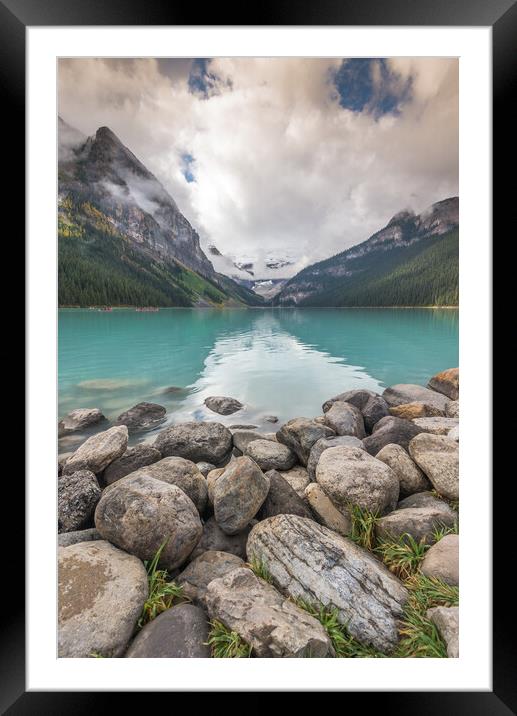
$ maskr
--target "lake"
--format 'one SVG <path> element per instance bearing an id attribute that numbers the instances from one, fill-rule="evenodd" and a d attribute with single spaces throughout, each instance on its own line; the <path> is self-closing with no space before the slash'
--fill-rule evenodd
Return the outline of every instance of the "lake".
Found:
<path id="1" fill-rule="evenodd" d="M 78 309 L 60 309 L 59 314 L 59 417 L 77 407 L 98 407 L 110 420 L 140 401 L 155 402 L 167 407 L 167 423 L 189 420 L 217 420 L 226 424 L 253 423 L 267 431 L 276 428 L 263 420 L 265 415 L 277 415 L 280 422 L 298 416 L 315 416 L 321 414 L 321 405 L 327 398 L 349 389 L 365 388 L 380 392 L 387 386 L 401 382 L 425 385 L 431 375 L 443 369 L 458 366 L 458 311 L 454 309 L 332 309 L 163 309 L 155 313 L 139 313 L 132 309 L 115 309 L 110 313 Z M 209 395 L 231 395 L 245 404 L 244 409 L 230 416 L 218 416 L 202 404 Z M 66 437 L 61 442 L 61 449 L 72 447 L 78 438 Z M 154 434 L 147 434 L 131 440 L 152 439 Z"/>

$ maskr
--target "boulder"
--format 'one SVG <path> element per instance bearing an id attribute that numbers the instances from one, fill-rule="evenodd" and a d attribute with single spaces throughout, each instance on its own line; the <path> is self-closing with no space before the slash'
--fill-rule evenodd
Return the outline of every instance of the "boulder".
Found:
<path id="1" fill-rule="evenodd" d="M 343 514 L 336 508 L 320 486 L 316 483 L 311 483 L 306 487 L 305 494 L 310 507 L 317 521 L 329 529 L 344 536 L 348 535 L 351 530 L 351 519 L 347 512 Z"/>
<path id="2" fill-rule="evenodd" d="M 305 467 L 297 465 L 289 470 L 281 472 L 281 475 L 302 500 L 305 500 L 305 489 L 310 482 L 310 480 L 307 469 Z"/>
<path id="3" fill-rule="evenodd" d="M 405 449 L 399 445 L 393 444 L 388 444 L 379 451 L 376 455 L 376 459 L 381 461 L 388 465 L 393 471 L 399 480 L 399 497 L 403 498 L 410 495 L 432 489 L 432 487 L 428 479 L 410 457 Z"/>
<path id="4" fill-rule="evenodd" d="M 446 405 L 445 414 L 448 417 L 459 418 L 459 401 L 457 400 L 455 401 L 451 401 Z"/>
<path id="5" fill-rule="evenodd" d="M 422 431 L 420 428 L 411 421 L 391 416 L 387 416 L 379 421 L 374 427 L 372 434 L 363 440 L 364 449 L 374 456 L 384 447 L 389 444 L 398 444 L 407 450 L 410 440 Z"/>
<path id="6" fill-rule="evenodd" d="M 333 447 L 324 451 L 319 460 L 316 470 L 316 480 L 339 511 L 347 516 L 349 504 L 357 505 L 374 513 L 383 514 L 395 509 L 398 500 L 399 490 L 399 483 L 397 477 L 390 467 L 370 455 L 361 449 L 352 447 Z"/>
<path id="7" fill-rule="evenodd" d="M 204 404 L 212 411 L 222 415 L 229 415 L 235 413 L 244 407 L 243 404 L 234 398 L 222 396 L 212 396 L 205 399 Z"/>
<path id="8" fill-rule="evenodd" d="M 240 429 L 233 431 L 233 446 L 243 453 L 245 453 L 249 444 L 254 441 L 269 439 L 264 434 L 255 430 Z"/>
<path id="9" fill-rule="evenodd" d="M 442 371 L 431 378 L 428 384 L 428 388 L 446 396 L 453 401 L 459 400 L 459 368 L 453 368 Z"/>
<path id="10" fill-rule="evenodd" d="M 246 545 L 249 532 L 254 522 L 254 520 L 239 533 L 234 535 L 229 535 L 224 532 L 216 522 L 214 517 L 210 517 L 204 524 L 201 538 L 188 559 L 192 560 L 198 557 L 202 554 L 208 551 L 220 551 L 236 555 L 244 559 L 246 558 Z"/>
<path id="11" fill-rule="evenodd" d="M 228 460 L 232 449 L 232 434 L 223 424 L 215 422 L 189 422 L 176 425 L 166 429 L 159 433 L 154 443 L 154 447 L 158 449 L 164 457 L 175 456 L 181 457 L 195 462 L 204 461 L 219 465 Z"/>
<path id="12" fill-rule="evenodd" d="M 79 431 L 96 424 L 107 419 L 98 408 L 81 408 L 70 411 L 58 424 L 58 432 L 59 436 L 68 434 Z"/>
<path id="13" fill-rule="evenodd" d="M 210 658 L 211 654 L 207 643 L 209 635 L 209 625 L 205 611 L 199 607 L 189 604 L 179 604 L 163 612 L 144 626 L 138 634 L 125 654 L 125 658 Z"/>
<path id="14" fill-rule="evenodd" d="M 73 453 L 71 452 L 67 452 L 65 453 L 61 453 L 58 457 L 58 475 L 59 477 L 62 473 L 64 466 L 69 458 L 71 457 Z"/>
<path id="15" fill-rule="evenodd" d="M 146 402 L 141 402 L 119 415 L 116 421 L 116 425 L 126 425 L 130 433 L 151 429 L 163 422 L 166 414 L 166 409 L 162 405 Z"/>
<path id="16" fill-rule="evenodd" d="M 66 658 L 74 657 L 85 658 L 95 655 L 107 657 L 117 657 L 123 655 L 148 595 L 148 583 L 146 570 L 140 560 L 102 540 L 75 544 L 58 550 L 58 656 Z"/>
<path id="17" fill-rule="evenodd" d="M 338 435 L 353 436 L 362 439 L 365 435 L 364 422 L 361 412 L 354 406 L 346 402 L 334 402 L 325 415 L 325 423 Z"/>
<path id="18" fill-rule="evenodd" d="M 438 417 L 443 416 L 444 411 L 428 403 L 415 401 L 415 402 L 394 406 L 389 409 L 389 414 L 403 419 L 412 420 L 416 418 L 431 417 Z"/>
<path id="19" fill-rule="evenodd" d="M 457 418 L 441 417 L 429 417 L 425 418 L 418 418 L 413 420 L 413 423 L 419 427 L 424 432 L 425 432 L 437 435 L 446 435 L 454 428 L 458 427 L 459 422 Z"/>
<path id="20" fill-rule="evenodd" d="M 307 418 L 299 417 L 291 420 L 284 424 L 276 434 L 278 442 L 288 446 L 297 456 L 301 464 L 306 466 L 309 458 L 311 448 L 319 439 L 333 436 L 335 434 L 333 430 L 327 426 Z"/>
<path id="21" fill-rule="evenodd" d="M 275 470 L 269 470 L 266 475 L 270 482 L 270 486 L 267 496 L 260 509 L 258 515 L 259 520 L 274 516 L 280 514 L 295 514 L 303 517 L 312 518 L 312 513 L 302 498 L 299 497 L 282 475 L 282 474 Z"/>
<path id="22" fill-rule="evenodd" d="M 459 658 L 459 607 L 449 607 L 439 606 L 427 610 L 426 615 L 435 625 L 446 644 L 447 650 L 447 654 L 449 658 Z"/>
<path id="23" fill-rule="evenodd" d="M 382 396 L 390 407 L 393 407 L 415 402 L 422 402 L 432 406 L 444 412 L 449 399 L 445 396 L 430 389 L 419 385 L 411 384 L 398 384 L 385 389 Z"/>
<path id="24" fill-rule="evenodd" d="M 204 477 L 208 477 L 207 476 L 211 471 L 215 469 L 215 465 L 212 465 L 214 464 L 202 461 L 197 463 L 196 462 L 197 467 Z"/>
<path id="25" fill-rule="evenodd" d="M 196 507 L 199 513 L 203 513 L 207 504 L 207 481 L 198 469 L 195 463 L 180 457 L 168 457 L 162 459 L 155 463 L 147 466 L 136 471 L 133 475 L 145 475 L 178 487 L 190 498 Z"/>
<path id="26" fill-rule="evenodd" d="M 102 538 L 98 531 L 94 528 L 89 528 L 77 531 L 65 532 L 58 535 L 58 547 L 67 547 L 74 544 L 102 539 Z"/>
<path id="27" fill-rule="evenodd" d="M 363 442 L 358 438 L 351 436 L 334 436 L 336 437 L 322 438 L 315 443 L 311 449 L 309 459 L 307 463 L 307 471 L 311 481 L 315 481 L 316 477 L 316 468 L 321 454 L 327 449 L 331 447 L 345 446 L 346 447 L 355 447 L 363 449 Z"/>
<path id="28" fill-rule="evenodd" d="M 459 516 L 450 506 L 443 502 L 441 506 L 415 507 L 396 510 L 378 520 L 375 527 L 376 536 L 379 540 L 392 541 L 397 541 L 407 533 L 418 542 L 424 540 L 428 545 L 435 542 L 434 532 L 439 529 L 453 527 Z"/>
<path id="29" fill-rule="evenodd" d="M 206 479 L 207 483 L 207 490 L 208 502 L 211 507 L 213 507 L 213 492 L 217 479 L 224 473 L 225 469 L 224 467 L 222 468 L 217 468 L 211 471 L 208 475 Z"/>
<path id="30" fill-rule="evenodd" d="M 459 446 L 457 442 L 449 437 L 434 435 L 426 433 L 422 433 L 412 439 L 409 445 L 409 454 L 427 476 L 438 493 L 449 499 L 459 499 Z"/>
<path id="31" fill-rule="evenodd" d="M 128 430 L 126 426 L 116 426 L 104 431 L 96 434 L 87 439 L 72 455 L 66 462 L 63 468 L 63 474 L 71 474 L 79 470 L 89 470 L 97 474 L 101 473 L 111 463 L 123 455 L 127 448 L 128 436 Z"/>
<path id="32" fill-rule="evenodd" d="M 459 586 L 459 536 L 455 534 L 450 534 L 445 536 L 430 548 L 426 554 L 420 568 L 422 573 L 429 577 L 438 579 L 452 586 Z"/>
<path id="33" fill-rule="evenodd" d="M 381 396 L 374 392 L 369 390 L 358 389 L 352 390 L 342 393 L 327 401 L 322 406 L 325 414 L 335 402 L 346 402 L 356 407 L 362 414 L 365 428 L 368 432 L 372 431 L 374 425 L 383 417 L 389 414 L 389 408 L 386 402 Z"/>
<path id="34" fill-rule="evenodd" d="M 269 488 L 269 480 L 255 462 L 246 456 L 236 458 L 226 467 L 224 472 L 218 477 L 213 490 L 213 503 L 215 520 L 224 532 L 231 535 L 242 531 L 256 515 L 267 495 Z"/>
<path id="35" fill-rule="evenodd" d="M 260 468 L 264 471 L 275 470 L 287 470 L 294 466 L 296 462 L 296 455 L 286 446 L 280 443 L 269 440 L 264 440 L 260 439 L 249 442 L 245 451 L 245 454 L 255 461 Z"/>
<path id="36" fill-rule="evenodd" d="M 454 426 L 456 427 L 451 428 L 447 434 L 447 437 L 457 442 L 459 442 L 459 425 Z"/>
<path id="37" fill-rule="evenodd" d="M 261 658 L 282 658 L 325 657 L 333 655 L 333 647 L 325 630 L 317 620 L 292 602 L 277 592 L 275 588 L 256 576 L 249 568 L 238 568 L 221 578 L 213 580 L 208 586 L 206 594 L 206 604 L 211 619 L 220 621 L 231 630 L 237 632 L 245 642 L 251 646 L 255 656 Z"/>
<path id="38" fill-rule="evenodd" d="M 199 604 L 205 608 L 205 598 L 208 585 L 214 579 L 222 577 L 237 568 L 245 566 L 245 562 L 239 557 L 233 554 L 225 552 L 208 550 L 189 563 L 189 564 L 175 579 L 176 583 L 183 587 L 183 594 L 194 602 Z"/>
<path id="39" fill-rule="evenodd" d="M 441 499 L 435 494 L 429 491 L 416 493 L 401 500 L 397 505 L 397 509 L 402 509 L 416 507 L 431 507 L 437 509 L 441 509 L 448 504 L 448 503 Z"/>
<path id="40" fill-rule="evenodd" d="M 280 515 L 257 523 L 250 533 L 247 546 L 248 558 L 263 563 L 270 574 L 274 584 L 279 590 L 293 598 L 324 605 L 337 611 L 339 621 L 347 626 L 349 633 L 363 644 L 369 644 L 382 651 L 389 651 L 398 644 L 398 621 L 402 616 L 408 593 L 400 581 L 369 552 L 348 539 L 311 520 L 292 515 Z"/>
<path id="41" fill-rule="evenodd" d="M 94 473 L 87 470 L 80 470 L 72 474 L 61 476 L 58 480 L 58 532 L 69 532 L 79 530 L 84 527 L 89 527 L 92 523 L 94 512 L 102 492 Z"/>
<path id="42" fill-rule="evenodd" d="M 140 468 L 153 464 L 161 459 L 161 453 L 154 448 L 146 444 L 141 444 L 127 449 L 125 453 L 119 458 L 111 463 L 105 470 L 102 477 L 106 485 L 112 484 L 123 477 L 134 472 Z"/>
<path id="43" fill-rule="evenodd" d="M 95 525 L 102 536 L 125 551 L 138 557 L 142 560 L 151 560 L 163 544 L 160 561 L 160 566 L 169 571 L 183 564 L 198 542 L 202 533 L 202 527 L 197 509 L 191 500 L 180 488 L 149 476 L 136 474 L 127 476 L 105 489 L 95 511 Z"/>

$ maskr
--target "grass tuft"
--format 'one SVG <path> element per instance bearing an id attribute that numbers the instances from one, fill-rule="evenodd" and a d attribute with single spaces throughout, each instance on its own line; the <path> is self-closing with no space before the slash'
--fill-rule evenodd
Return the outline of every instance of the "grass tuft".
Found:
<path id="1" fill-rule="evenodd" d="M 379 518 L 378 514 L 362 508 L 359 505 L 349 504 L 348 508 L 351 519 L 351 529 L 349 538 L 359 545 L 369 550 L 373 550 L 376 544 L 375 531 L 375 525 Z"/>
<path id="2" fill-rule="evenodd" d="M 211 648 L 212 658 L 251 658 L 252 647 L 244 641 L 238 633 L 229 629 L 219 621 L 215 620 L 210 623 L 211 628 L 207 643 Z"/>
<path id="3" fill-rule="evenodd" d="M 459 534 L 459 527 L 456 521 L 452 527 L 443 526 L 437 528 L 433 532 L 433 538 L 435 542 L 437 542 L 444 537 L 450 534 Z"/>
<path id="4" fill-rule="evenodd" d="M 266 564 L 263 560 L 253 559 L 247 564 L 257 577 L 258 577 L 270 584 L 274 583 L 273 582 L 272 576 Z"/>
<path id="5" fill-rule="evenodd" d="M 416 573 L 429 547 L 424 538 L 417 542 L 411 534 L 405 533 L 395 541 L 382 540 L 374 550 L 377 553 L 382 557 L 383 561 L 389 569 L 393 573 L 402 580 L 406 580 Z"/>
<path id="6" fill-rule="evenodd" d="M 152 560 L 143 562 L 147 570 L 148 580 L 148 597 L 143 607 L 142 613 L 137 624 L 137 628 L 140 629 L 146 624 L 151 621 L 161 613 L 171 607 L 175 599 L 186 599 L 183 594 L 183 587 L 174 582 L 168 581 L 168 574 L 166 570 L 158 569 L 158 565 L 161 554 L 167 542 L 167 539 L 157 551 Z"/>

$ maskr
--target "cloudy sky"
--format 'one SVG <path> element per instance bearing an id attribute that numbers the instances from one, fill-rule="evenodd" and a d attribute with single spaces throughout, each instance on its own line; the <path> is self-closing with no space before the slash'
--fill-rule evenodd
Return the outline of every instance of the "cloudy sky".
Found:
<path id="1" fill-rule="evenodd" d="M 212 59 L 69 59 L 59 61 L 59 112 L 63 119 L 89 136 L 100 126 L 108 125 L 165 186 L 187 218 L 199 232 L 204 244 L 214 243 L 223 253 L 239 257 L 290 256 L 297 262 L 290 272 L 366 239 L 404 207 L 420 211 L 432 203 L 458 193 L 458 64 L 456 59 L 428 58 L 348 59 L 249 58 L 220 58 Z"/>

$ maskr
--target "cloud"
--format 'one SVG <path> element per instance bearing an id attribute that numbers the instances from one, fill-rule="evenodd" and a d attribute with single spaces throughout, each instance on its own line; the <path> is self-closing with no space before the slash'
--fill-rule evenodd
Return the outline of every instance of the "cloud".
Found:
<path id="1" fill-rule="evenodd" d="M 296 258 L 291 271 L 364 240 L 404 207 L 420 212 L 431 203 L 458 193 L 458 64 L 456 59 L 428 58 L 391 58 L 384 60 L 301 59 L 295 58 L 219 58 L 200 60 L 147 59 L 133 60 L 71 59 L 59 61 L 59 112 L 67 122 L 90 136 L 100 125 L 108 125 L 170 192 L 179 207 L 200 234 L 202 242 L 215 244 L 223 253 L 238 256 L 290 255 Z"/>

